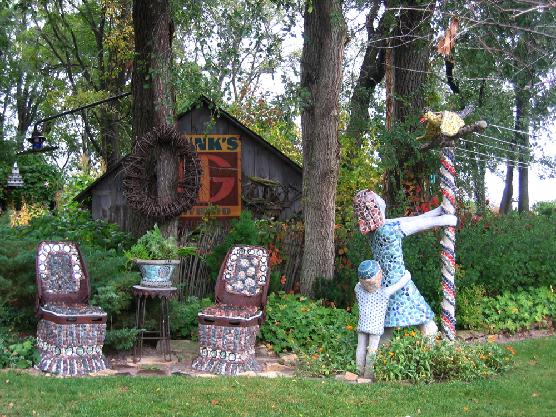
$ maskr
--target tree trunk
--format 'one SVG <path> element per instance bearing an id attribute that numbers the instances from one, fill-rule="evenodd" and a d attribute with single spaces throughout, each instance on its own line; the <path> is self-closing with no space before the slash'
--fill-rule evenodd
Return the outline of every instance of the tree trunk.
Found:
<path id="1" fill-rule="evenodd" d="M 136 138 L 145 134 L 154 128 L 173 123 L 174 95 L 172 91 L 171 73 L 172 57 L 171 45 L 173 34 L 169 0 L 135 0 L 133 6 L 133 21 L 135 37 L 135 55 L 132 81 L 133 103 L 133 131 Z M 157 195 L 159 201 L 174 198 L 177 186 L 178 160 L 172 150 L 166 149 L 155 149 L 156 161 Z M 177 236 L 177 228 L 178 218 L 164 222 L 160 226 L 161 230 L 165 236 Z"/>
<path id="2" fill-rule="evenodd" d="M 342 79 L 342 69 L 344 48 L 346 40 L 346 28 L 340 0 L 318 0 L 311 3 L 306 3 L 304 26 L 304 43 L 301 64 L 301 87 L 306 98 L 301 115 L 303 154 L 303 196 L 305 228 L 305 241 L 302 267 L 301 292 L 308 295 L 313 295 L 313 285 L 317 277 L 332 279 L 334 275 L 334 254 L 335 198 L 339 166 L 339 146 L 337 133 L 339 116 L 339 96 Z"/>
<path id="3" fill-rule="evenodd" d="M 518 168 L 518 212 L 524 212 L 529 211 L 528 177 L 529 149 L 529 136 L 526 134 L 515 132 L 516 143 L 524 147 L 519 147 L 519 160 L 521 163 Z M 529 97 L 522 87 L 516 93 L 516 110 L 515 131 L 528 131 Z"/>
<path id="4" fill-rule="evenodd" d="M 363 136 L 368 129 L 370 120 L 369 109 L 370 102 L 376 86 L 384 78 L 385 72 L 385 40 L 376 40 L 375 37 L 384 37 L 384 13 L 381 18 L 376 32 L 373 25 L 382 2 L 379 0 L 371 1 L 371 9 L 367 17 L 366 23 L 367 35 L 367 46 L 357 82 L 352 94 L 349 105 L 350 113 L 350 117 L 347 132 L 348 136 L 354 139 L 354 148 L 351 153 L 350 157 L 355 157 L 357 151 L 361 148 L 363 141 Z"/>
<path id="5" fill-rule="evenodd" d="M 430 27 L 429 23 L 432 15 L 434 5 L 425 8 L 418 0 L 410 0 L 403 3 L 406 8 L 400 12 L 392 45 L 393 84 L 391 93 L 393 97 L 388 98 L 392 103 L 390 116 L 392 124 L 409 121 L 410 116 L 416 116 L 424 110 L 425 100 L 423 88 L 426 81 L 429 67 L 429 51 L 427 42 L 419 38 L 425 36 Z M 422 188 L 423 176 L 422 167 L 411 166 L 407 165 L 413 155 L 409 153 L 405 146 L 394 144 L 397 168 L 392 168 L 385 171 L 384 185 L 387 204 L 392 205 L 398 205 L 400 196 L 403 192 L 402 180 L 405 172 L 412 172 L 414 179 Z"/>
<path id="6" fill-rule="evenodd" d="M 503 194 L 499 209 L 499 214 L 505 214 L 509 213 L 512 209 L 513 187 L 513 166 L 510 161 L 507 164 L 507 169 Z"/>

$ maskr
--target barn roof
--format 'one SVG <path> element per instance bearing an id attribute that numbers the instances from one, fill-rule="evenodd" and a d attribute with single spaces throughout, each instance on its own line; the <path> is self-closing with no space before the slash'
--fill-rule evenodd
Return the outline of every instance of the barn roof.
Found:
<path id="1" fill-rule="evenodd" d="M 189 110 L 181 113 L 176 117 L 176 122 L 189 113 L 195 108 L 204 105 L 208 107 L 210 111 L 218 117 L 228 122 L 232 125 L 252 138 L 271 152 L 277 156 L 294 170 L 302 174 L 302 167 L 254 131 L 250 129 L 229 113 L 219 107 L 211 100 L 202 94 L 192 105 Z M 121 168 L 122 162 L 128 157 L 124 155 L 121 159 L 73 199 L 79 202 L 83 202 L 91 193 L 94 188 L 105 178 L 109 176 L 114 172 Z"/>

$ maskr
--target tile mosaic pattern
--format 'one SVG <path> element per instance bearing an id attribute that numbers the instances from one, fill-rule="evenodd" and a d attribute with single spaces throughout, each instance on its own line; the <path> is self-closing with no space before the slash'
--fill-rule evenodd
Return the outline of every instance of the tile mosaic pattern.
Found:
<path id="1" fill-rule="evenodd" d="M 71 305 L 60 303 L 48 303 L 40 307 L 43 312 L 51 313 L 56 315 L 65 316 L 106 316 L 106 314 L 101 307 L 93 306 L 86 304 L 69 304 Z"/>
<path id="2" fill-rule="evenodd" d="M 360 190 L 353 199 L 353 207 L 359 226 L 361 233 L 364 235 L 374 231 L 383 225 L 385 221 L 383 215 L 375 198 L 373 193 L 369 190 Z"/>
<path id="3" fill-rule="evenodd" d="M 405 270 L 402 247 L 402 241 L 405 236 L 398 222 L 390 222 L 385 224 L 370 235 L 372 252 L 376 261 L 378 261 L 383 271 L 382 287 L 385 288 L 397 282 L 404 276 Z M 389 300 L 384 326 L 389 327 L 419 325 L 433 319 L 434 315 L 430 307 L 419 292 L 412 280 L 393 295 Z"/>
<path id="4" fill-rule="evenodd" d="M 261 249 L 241 246 L 235 246 L 232 250 L 228 258 L 225 269 L 223 273 L 223 278 L 226 282 L 225 288 L 227 292 L 249 296 L 253 296 L 259 294 L 266 283 L 268 267 L 268 256 L 267 252 Z"/>
<path id="5" fill-rule="evenodd" d="M 236 375 L 243 372 L 252 371 L 258 372 L 262 371 L 262 367 L 255 359 L 255 342 L 259 326 L 239 327 L 230 327 L 211 325 L 205 325 L 199 324 L 199 355 L 194 360 L 192 364 L 192 368 L 198 371 L 224 375 Z"/>
<path id="6" fill-rule="evenodd" d="M 262 316 L 262 311 L 255 306 L 239 306 L 227 304 L 217 304 L 206 308 L 199 315 L 213 318 L 217 318 L 224 317 L 229 319 L 246 320 L 250 320 Z"/>
<path id="7" fill-rule="evenodd" d="M 37 266 L 42 288 L 45 293 L 58 294 L 62 294 L 75 293 L 79 291 L 82 279 L 85 279 L 82 269 L 76 245 L 69 242 L 46 242 L 39 245 Z"/>
<path id="8" fill-rule="evenodd" d="M 102 351 L 106 330 L 106 324 L 58 324 L 45 320 L 39 320 L 37 334 L 37 343 L 41 360 L 37 366 L 41 371 L 69 376 L 78 376 L 106 369 L 104 358 Z"/>
<path id="9" fill-rule="evenodd" d="M 106 330 L 106 323 L 87 323 L 83 324 L 67 323 L 55 323 L 44 318 L 39 321 L 37 331 L 37 343 L 41 359 L 37 367 L 43 371 L 69 376 L 82 375 L 102 370 L 106 368 L 102 351 Z M 77 245 L 70 242 L 43 242 L 38 246 L 37 257 L 37 272 L 43 294 L 68 295 L 78 293 L 80 289 L 87 289 L 87 274 L 83 269 Z M 83 304 L 64 302 L 50 302 L 40 306 L 39 312 L 48 313 L 63 317 L 86 317 L 91 320 L 97 317 L 105 317 L 106 313 L 101 308 Z"/>

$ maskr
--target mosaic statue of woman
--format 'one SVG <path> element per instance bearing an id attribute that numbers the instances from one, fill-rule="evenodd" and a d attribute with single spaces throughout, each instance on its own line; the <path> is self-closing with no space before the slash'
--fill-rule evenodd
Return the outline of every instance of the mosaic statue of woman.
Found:
<path id="1" fill-rule="evenodd" d="M 378 262 L 383 272 L 382 288 L 386 288 L 401 280 L 406 272 L 402 249 L 402 241 L 406 236 L 436 227 L 457 225 L 457 217 L 453 215 L 443 214 L 441 206 L 422 215 L 390 219 L 386 219 L 386 205 L 383 199 L 372 191 L 366 189 L 358 192 L 354 199 L 354 210 L 358 220 L 361 233 L 369 236 L 374 259 Z M 424 336 L 433 336 L 438 330 L 433 319 L 435 315 L 411 279 L 409 282 L 397 291 L 390 297 L 384 323 L 385 329 L 382 340 L 387 340 L 391 337 L 393 328 L 417 325 Z"/>

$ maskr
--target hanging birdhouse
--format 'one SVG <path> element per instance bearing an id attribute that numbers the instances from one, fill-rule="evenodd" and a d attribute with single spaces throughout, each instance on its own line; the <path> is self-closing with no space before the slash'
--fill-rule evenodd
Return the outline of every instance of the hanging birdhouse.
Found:
<path id="1" fill-rule="evenodd" d="M 20 173 L 19 174 L 19 169 L 17 165 L 17 162 L 15 162 L 12 171 L 11 175 L 8 177 L 7 182 L 7 187 L 10 188 L 17 188 L 22 187 L 24 186 L 24 182 L 22 177 Z"/>

